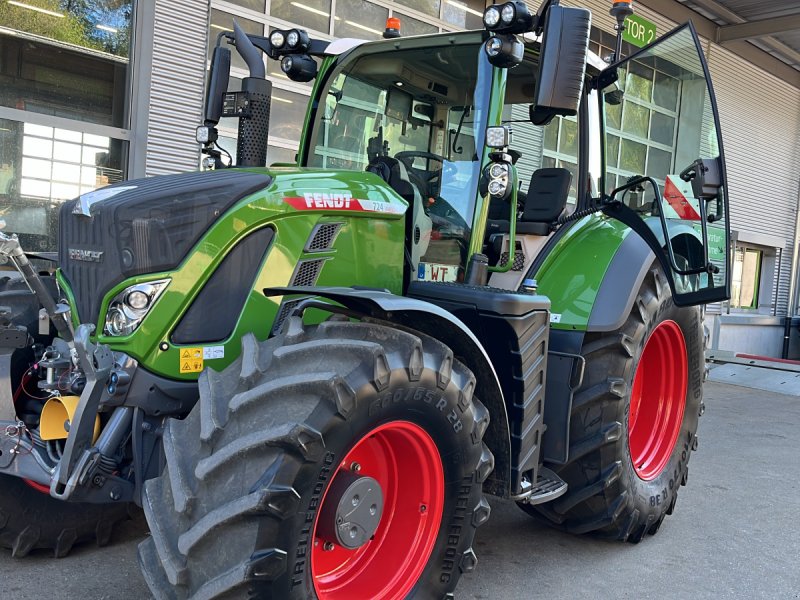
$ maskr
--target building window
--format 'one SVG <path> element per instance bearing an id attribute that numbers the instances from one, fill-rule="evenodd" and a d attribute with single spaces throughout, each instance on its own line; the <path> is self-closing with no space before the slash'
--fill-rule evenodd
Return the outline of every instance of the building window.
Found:
<path id="1" fill-rule="evenodd" d="M 66 2 L 54 0 L 32 0 L 24 2 L 0 2 L 0 218 L 5 232 L 18 234 L 24 248 L 39 251 L 55 250 L 60 204 L 78 195 L 123 179 L 126 171 L 129 135 L 127 86 L 133 5 L 131 0 L 99 0 L 92 2 Z"/>
<path id="2" fill-rule="evenodd" d="M 763 254 L 761 250 L 747 247 L 737 247 L 734 257 L 730 306 L 735 308 L 752 309 L 757 309 L 759 305 L 760 275 L 761 275 Z"/>

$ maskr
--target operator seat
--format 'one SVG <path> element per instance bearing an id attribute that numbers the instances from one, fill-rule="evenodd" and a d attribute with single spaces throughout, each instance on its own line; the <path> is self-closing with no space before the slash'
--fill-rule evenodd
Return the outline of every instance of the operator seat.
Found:
<path id="1" fill-rule="evenodd" d="M 566 206 L 573 174 L 567 168 L 541 168 L 533 172 L 527 194 L 518 192 L 518 202 L 523 208 L 522 212 L 517 221 L 516 228 L 516 234 L 545 236 L 550 234 L 552 226 L 562 214 Z M 486 237 L 496 234 L 510 233 L 510 222 L 507 217 L 509 209 L 504 201 L 502 207 L 490 206 L 490 218 L 487 223 Z M 505 218 L 491 218 L 499 216 L 501 209 L 505 211 Z"/>

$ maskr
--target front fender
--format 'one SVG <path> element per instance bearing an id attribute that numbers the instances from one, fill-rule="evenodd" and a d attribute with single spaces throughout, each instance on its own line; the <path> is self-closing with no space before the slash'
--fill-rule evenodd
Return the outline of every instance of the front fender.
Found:
<path id="1" fill-rule="evenodd" d="M 399 325 L 405 329 L 415 331 L 437 339 L 452 349 L 456 357 L 468 366 L 476 377 L 476 390 L 479 400 L 490 410 L 490 422 L 484 441 L 495 456 L 495 469 L 484 485 L 487 492 L 500 496 L 508 496 L 510 476 L 510 439 L 508 418 L 500 382 L 486 351 L 477 338 L 461 320 L 440 307 L 422 300 L 395 295 L 381 290 L 338 287 L 281 287 L 263 289 L 265 296 L 299 295 L 321 297 L 335 302 L 360 315 Z"/>

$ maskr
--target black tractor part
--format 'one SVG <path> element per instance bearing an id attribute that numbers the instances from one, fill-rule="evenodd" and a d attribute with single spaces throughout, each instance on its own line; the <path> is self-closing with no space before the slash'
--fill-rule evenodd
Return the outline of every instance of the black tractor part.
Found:
<path id="1" fill-rule="evenodd" d="M 206 369 L 199 379 L 200 402 L 184 421 L 170 420 L 164 431 L 165 472 L 146 484 L 143 506 L 153 536 L 139 546 L 140 565 L 155 598 L 210 598 L 251 597 L 281 599 L 318 597 L 325 600 L 384 597 L 443 598 L 453 591 L 461 574 L 472 570 L 477 562 L 472 546 L 476 528 L 488 519 L 490 510 L 481 488 L 493 466 L 493 456 L 482 441 L 488 422 L 488 412 L 474 396 L 475 378 L 441 342 L 373 322 L 351 322 L 333 319 L 315 327 L 304 327 L 299 317 L 290 317 L 280 335 L 260 344 L 252 335 L 244 336 L 242 356 L 221 373 Z"/>
<path id="2" fill-rule="evenodd" d="M 536 506 L 520 505 L 523 509 L 559 528 L 574 533 L 595 533 L 601 536 L 637 543 L 648 533 L 656 534 L 664 519 L 674 510 L 679 486 L 687 484 L 689 456 L 697 446 L 698 419 L 703 410 L 702 389 L 705 368 L 703 327 L 699 308 L 675 307 L 666 278 L 655 262 L 642 284 L 626 322 L 616 331 L 587 333 L 581 350 L 586 364 L 582 386 L 574 395 L 571 417 L 569 457 L 567 464 L 552 467 L 570 486 L 567 494 L 553 502 Z"/>

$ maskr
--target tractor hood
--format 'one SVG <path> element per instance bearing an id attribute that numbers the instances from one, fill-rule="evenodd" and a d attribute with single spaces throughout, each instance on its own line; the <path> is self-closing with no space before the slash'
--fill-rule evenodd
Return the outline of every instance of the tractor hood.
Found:
<path id="1" fill-rule="evenodd" d="M 233 170 L 189 173 L 121 182 L 83 195 L 63 205 L 60 212 L 59 261 L 62 273 L 72 289 L 81 321 L 95 321 L 105 292 L 123 280 L 135 275 L 174 269 L 219 216 L 244 197 L 268 186 L 273 181 L 269 174 Z"/>

